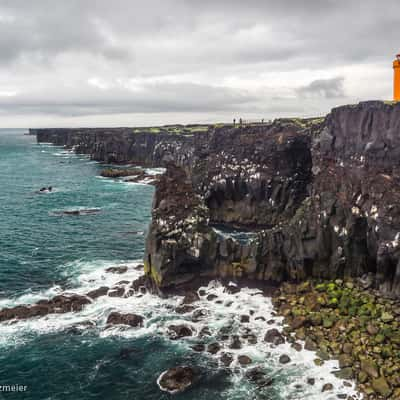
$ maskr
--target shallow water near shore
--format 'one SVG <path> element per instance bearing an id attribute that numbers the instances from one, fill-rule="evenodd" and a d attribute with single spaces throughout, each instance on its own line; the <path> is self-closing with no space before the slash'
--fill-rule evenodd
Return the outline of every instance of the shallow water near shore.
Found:
<path id="1" fill-rule="evenodd" d="M 0 384 L 27 385 L 25 393 L 7 393 L 3 398 L 42 399 L 130 399 L 145 400 L 168 399 L 172 396 L 159 390 L 156 382 L 159 375 L 168 368 L 178 365 L 195 365 L 201 373 L 200 381 L 191 389 L 173 397 L 186 400 L 251 399 L 285 400 L 290 399 L 337 399 L 338 394 L 357 394 L 330 373 L 338 367 L 335 361 L 326 362 L 321 368 L 314 365 L 315 354 L 307 351 L 297 352 L 287 344 L 273 348 L 262 340 L 267 329 L 281 328 L 281 319 L 274 315 L 271 302 L 256 289 L 245 289 L 231 295 L 217 282 L 210 282 L 195 307 L 204 310 L 204 316 L 193 322 L 191 312 L 180 314 L 175 310 L 183 298 L 175 297 L 165 299 L 146 293 L 126 298 L 102 296 L 79 312 L 47 316 L 19 322 L 0 324 Z M 23 136 L 24 130 L 0 130 L 0 227 L 0 308 L 31 303 L 65 292 L 84 294 L 101 286 L 111 286 L 122 280 L 132 281 L 141 275 L 140 264 L 144 249 L 145 234 L 150 218 L 153 187 L 98 178 L 102 166 L 86 157 L 46 144 L 37 145 L 34 136 Z M 132 312 L 145 316 L 145 325 L 139 328 L 106 327 L 106 318 L 111 311 Z M 197 353 L 190 346 L 200 343 L 220 342 L 224 352 L 232 352 L 234 357 L 230 368 L 224 368 L 219 360 L 221 354 Z M 245 378 L 246 371 L 259 365 L 274 380 L 272 385 L 261 389 Z M 195 334 L 191 337 L 171 341 L 167 334 L 168 325 L 182 323 L 190 327 Z M 220 329 L 229 326 L 230 335 L 241 337 L 241 349 L 229 349 L 229 341 L 221 340 Z M 62 211 L 95 209 L 99 212 L 82 215 L 64 215 Z M 239 366 L 238 355 L 248 355 L 253 363 L 247 367 Z M 126 266 L 127 272 L 120 274 L 107 272 L 107 267 Z M 200 339 L 196 336 L 207 325 L 211 336 Z M 249 328 L 258 341 L 252 344 L 244 336 Z M 282 354 L 288 355 L 291 361 L 283 366 L 278 360 Z M 321 393 L 324 383 L 333 383 L 333 391 Z M 51 193 L 37 194 L 40 187 L 53 187 Z M 241 315 L 249 315 L 249 323 L 240 323 Z M 316 379 L 313 386 L 307 384 L 308 377 Z M 217 297 L 207 300 L 209 294 Z"/>

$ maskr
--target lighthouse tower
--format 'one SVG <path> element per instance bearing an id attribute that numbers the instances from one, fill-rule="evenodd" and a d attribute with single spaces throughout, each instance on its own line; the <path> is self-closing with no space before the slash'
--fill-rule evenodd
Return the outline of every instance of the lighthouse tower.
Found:
<path id="1" fill-rule="evenodd" d="M 393 90 L 393 95 L 394 101 L 400 101 L 400 54 L 396 54 L 396 58 L 393 62 L 394 75 Z"/>

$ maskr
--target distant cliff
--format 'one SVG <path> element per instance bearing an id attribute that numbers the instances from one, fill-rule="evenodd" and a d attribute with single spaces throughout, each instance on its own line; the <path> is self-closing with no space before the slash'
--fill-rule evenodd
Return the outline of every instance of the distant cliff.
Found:
<path id="1" fill-rule="evenodd" d="M 145 267 L 147 272 L 159 286 L 163 287 L 204 277 L 248 278 L 279 283 L 288 280 L 302 280 L 309 277 L 334 278 L 347 276 L 362 277 L 386 293 L 400 295 L 400 183 L 399 178 L 400 154 L 400 105 L 380 102 L 365 102 L 336 108 L 324 119 L 281 119 L 264 125 L 208 127 L 190 135 L 167 132 L 135 131 L 128 129 L 37 130 L 38 141 L 74 147 L 77 152 L 91 154 L 93 159 L 109 162 L 130 162 L 169 167 L 156 188 L 152 220 L 146 244 Z"/>
<path id="2" fill-rule="evenodd" d="M 181 147 L 191 143 L 193 136 L 198 131 L 195 129 L 188 129 L 183 132 L 176 133 L 172 130 L 156 128 L 149 129 L 131 128 L 81 128 L 79 129 L 31 129 L 29 134 L 36 134 L 38 143 L 47 142 L 73 149 L 78 153 L 85 154 L 89 154 L 93 160 L 101 161 L 109 163 L 122 163 L 133 162 L 144 165 L 160 166 L 172 161 L 181 156 Z"/>

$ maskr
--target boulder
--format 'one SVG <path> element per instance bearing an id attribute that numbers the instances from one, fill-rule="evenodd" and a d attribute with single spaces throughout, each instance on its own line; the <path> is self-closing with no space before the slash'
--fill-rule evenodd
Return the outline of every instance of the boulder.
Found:
<path id="1" fill-rule="evenodd" d="M 107 295 L 109 289 L 110 288 L 106 286 L 102 286 L 102 287 L 95 289 L 87 293 L 86 296 L 92 298 L 90 299 L 95 299 L 99 297 Z"/>
<path id="2" fill-rule="evenodd" d="M 279 362 L 282 364 L 286 364 L 290 362 L 291 360 L 289 356 L 285 354 L 283 356 L 282 354 L 279 358 Z"/>
<path id="3" fill-rule="evenodd" d="M 325 384 L 324 384 L 321 391 L 324 392 L 328 391 L 332 391 L 333 389 L 333 385 L 331 383 L 327 383 Z"/>
<path id="4" fill-rule="evenodd" d="M 240 365 L 248 365 L 252 363 L 252 359 L 246 355 L 239 355 L 238 357 L 238 361 Z"/>
<path id="5" fill-rule="evenodd" d="M 183 299 L 181 304 L 191 304 L 199 300 L 200 299 L 199 295 L 195 292 L 189 292 L 187 293 L 186 293 Z"/>
<path id="6" fill-rule="evenodd" d="M 221 347 L 219 343 L 215 342 L 211 343 L 207 346 L 207 352 L 211 353 L 212 354 L 216 354 L 219 350 L 220 352 Z"/>
<path id="7" fill-rule="evenodd" d="M 184 337 L 188 337 L 193 335 L 193 332 L 190 327 L 180 324 L 182 325 L 172 325 L 168 326 L 168 333 L 170 338 L 174 340 L 179 339 Z"/>
<path id="8" fill-rule="evenodd" d="M 126 314 L 124 314 L 117 312 L 111 312 L 108 317 L 107 320 L 107 324 L 112 325 L 128 325 L 134 327 L 139 327 L 143 326 L 144 319 L 142 316 L 135 314 L 130 313 Z"/>
<path id="9" fill-rule="evenodd" d="M 172 394 L 180 393 L 184 391 L 193 385 L 196 380 L 198 374 L 194 369 L 188 366 L 179 366 L 168 369 L 161 374 L 158 379 L 157 382 L 161 390 L 166 391 Z"/>
<path id="10" fill-rule="evenodd" d="M 242 344 L 238 336 L 237 337 L 236 335 L 232 337 L 232 340 L 229 346 L 232 349 L 238 349 L 242 348 Z"/>
<path id="11" fill-rule="evenodd" d="M 227 367 L 232 363 L 233 359 L 233 355 L 230 353 L 222 353 L 220 359 L 223 365 Z"/>
<path id="12" fill-rule="evenodd" d="M 278 345 L 285 343 L 285 340 L 282 334 L 275 328 L 268 330 L 265 335 L 264 340 L 266 342 L 271 343 L 277 346 Z"/>
<path id="13" fill-rule="evenodd" d="M 374 378 L 378 378 L 379 376 L 378 368 L 376 364 L 373 360 L 369 359 L 362 359 L 361 362 L 361 370 L 371 377 Z"/>
<path id="14" fill-rule="evenodd" d="M 391 395 L 392 391 L 385 377 L 382 376 L 380 377 L 372 380 L 372 386 L 376 393 L 377 393 L 385 398 L 389 397 Z"/>
<path id="15" fill-rule="evenodd" d="M 245 377 L 251 382 L 256 384 L 259 388 L 270 386 L 273 382 L 273 378 L 267 376 L 264 370 L 259 367 L 256 367 L 246 371 Z"/>
<path id="16" fill-rule="evenodd" d="M 129 267 L 125 266 L 126 265 L 122 266 L 110 267 L 105 270 L 107 273 L 122 274 L 126 272 L 127 272 L 128 268 Z"/>

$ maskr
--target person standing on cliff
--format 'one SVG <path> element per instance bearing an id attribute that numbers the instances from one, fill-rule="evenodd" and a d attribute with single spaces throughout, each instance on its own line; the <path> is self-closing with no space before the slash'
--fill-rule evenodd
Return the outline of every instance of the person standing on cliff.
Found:
<path id="1" fill-rule="evenodd" d="M 235 117 L 234 119 L 233 117 L 233 127 L 235 127 L 236 121 Z"/>

